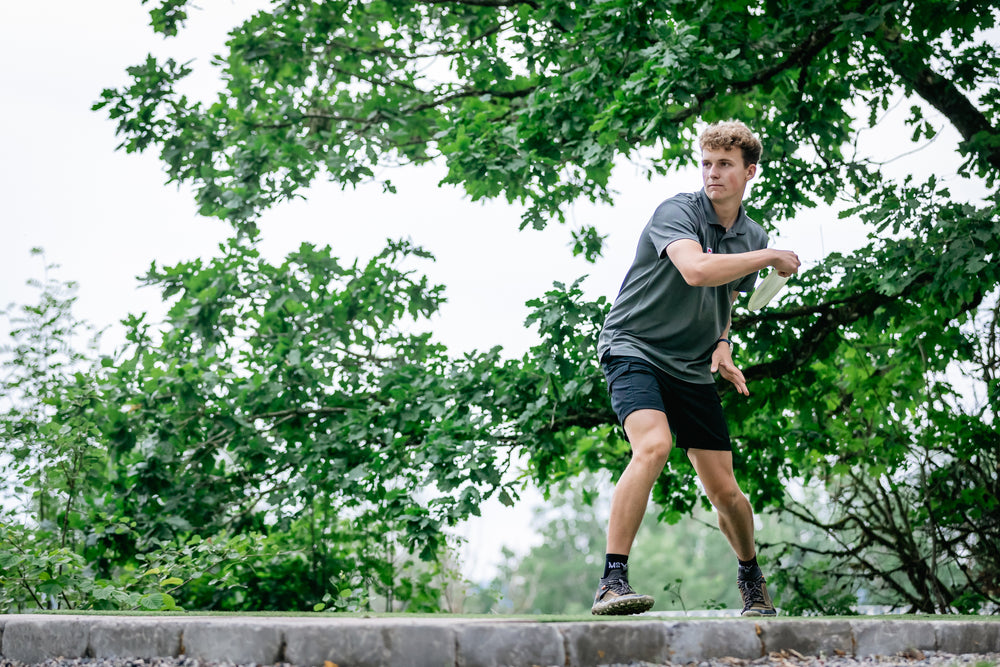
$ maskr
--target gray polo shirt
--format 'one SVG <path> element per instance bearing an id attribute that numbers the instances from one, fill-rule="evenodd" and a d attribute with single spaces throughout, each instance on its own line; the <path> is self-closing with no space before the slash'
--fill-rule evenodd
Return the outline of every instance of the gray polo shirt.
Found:
<path id="1" fill-rule="evenodd" d="M 713 383 L 709 365 L 716 342 L 730 322 L 732 291 L 751 291 L 757 278 L 756 272 L 728 284 L 716 287 L 693 287 L 688 284 L 666 254 L 668 244 L 680 239 L 692 239 L 701 245 L 704 252 L 733 254 L 762 249 L 767 245 L 767 235 L 761 226 L 749 218 L 741 206 L 736 222 L 728 231 L 721 225 L 707 195 L 703 191 L 679 194 L 660 204 L 647 224 L 640 238 L 635 257 L 606 320 L 598 341 L 598 355 L 635 356 L 643 358 L 676 378 L 699 384 Z"/>

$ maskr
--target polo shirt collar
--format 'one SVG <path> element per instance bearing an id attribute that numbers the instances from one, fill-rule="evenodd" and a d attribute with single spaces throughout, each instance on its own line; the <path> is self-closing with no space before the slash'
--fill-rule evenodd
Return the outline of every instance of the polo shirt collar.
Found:
<path id="1" fill-rule="evenodd" d="M 719 221 L 716 213 L 704 188 L 699 191 L 699 198 L 708 223 L 720 227 L 724 228 Z M 743 235 L 747 232 L 747 217 L 743 205 L 741 204 L 736 220 L 732 226 L 726 232 L 726 236 Z"/>

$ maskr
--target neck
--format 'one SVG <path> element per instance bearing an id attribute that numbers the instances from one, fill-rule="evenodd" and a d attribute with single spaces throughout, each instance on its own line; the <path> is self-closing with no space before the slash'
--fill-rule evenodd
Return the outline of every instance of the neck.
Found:
<path id="1" fill-rule="evenodd" d="M 741 204 L 738 201 L 735 206 L 729 205 L 720 205 L 712 202 L 713 208 L 720 224 L 727 230 L 733 226 L 738 218 Z"/>

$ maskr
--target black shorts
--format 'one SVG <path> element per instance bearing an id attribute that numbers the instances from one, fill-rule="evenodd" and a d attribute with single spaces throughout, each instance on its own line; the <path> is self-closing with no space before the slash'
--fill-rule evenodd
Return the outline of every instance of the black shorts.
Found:
<path id="1" fill-rule="evenodd" d="M 677 446 L 683 449 L 733 450 L 719 395 L 714 383 L 697 384 L 675 378 L 638 357 L 604 355 L 601 364 L 608 384 L 613 409 L 622 425 L 629 414 L 640 409 L 654 409 L 664 413 L 675 436 Z"/>

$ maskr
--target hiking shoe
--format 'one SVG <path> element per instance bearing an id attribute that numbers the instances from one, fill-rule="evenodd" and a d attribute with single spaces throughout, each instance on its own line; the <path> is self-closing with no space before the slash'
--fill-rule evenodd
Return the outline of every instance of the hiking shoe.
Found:
<path id="1" fill-rule="evenodd" d="M 655 602 L 651 596 L 638 594 L 630 586 L 627 577 L 627 568 L 613 569 L 607 578 L 602 578 L 592 608 L 592 615 L 621 615 L 640 614 L 649 610 Z"/>
<path id="2" fill-rule="evenodd" d="M 744 604 L 741 616 L 777 616 L 776 610 L 767 591 L 764 577 L 760 576 L 752 579 L 737 578 L 737 582 Z"/>

